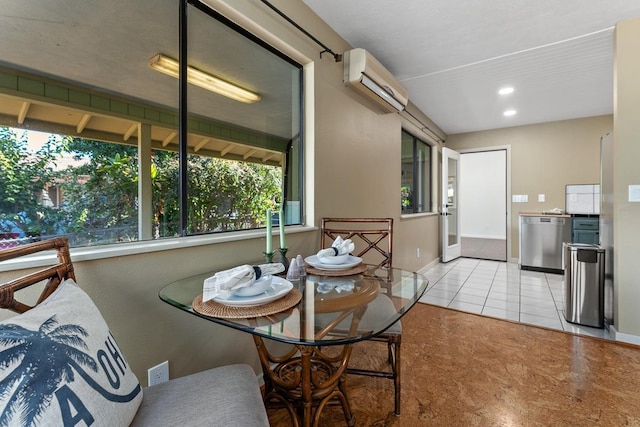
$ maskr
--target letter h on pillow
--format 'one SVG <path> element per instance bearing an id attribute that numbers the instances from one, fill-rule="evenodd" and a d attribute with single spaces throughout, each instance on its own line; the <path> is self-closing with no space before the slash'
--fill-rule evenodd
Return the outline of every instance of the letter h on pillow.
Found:
<path id="1" fill-rule="evenodd" d="M 138 380 L 132 372 L 101 314 L 88 295 L 70 279 L 63 282 L 47 299 L 30 310 L 0 323 L 0 426 L 125 426 L 131 423 L 142 400 L 142 389 Z"/>

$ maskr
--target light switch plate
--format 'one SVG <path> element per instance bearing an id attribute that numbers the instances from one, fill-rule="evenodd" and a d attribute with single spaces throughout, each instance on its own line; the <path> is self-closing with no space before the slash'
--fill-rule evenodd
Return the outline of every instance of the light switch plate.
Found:
<path id="1" fill-rule="evenodd" d="M 640 202 L 640 185 L 630 185 L 628 186 L 629 192 L 628 201 L 631 202 Z"/>
<path id="2" fill-rule="evenodd" d="M 538 202 L 545 202 L 545 194 L 538 194 Z"/>

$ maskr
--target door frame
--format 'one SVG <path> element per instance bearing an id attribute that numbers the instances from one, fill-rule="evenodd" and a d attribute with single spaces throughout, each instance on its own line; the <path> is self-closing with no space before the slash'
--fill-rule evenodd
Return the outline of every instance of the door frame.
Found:
<path id="1" fill-rule="evenodd" d="M 441 198 L 440 202 L 441 228 L 441 235 L 442 239 L 441 243 L 442 249 L 441 262 L 447 263 L 461 257 L 460 215 L 459 202 L 460 198 L 459 185 L 461 172 L 460 165 L 460 152 L 443 146 L 441 154 L 442 154 L 441 174 Z M 455 160 L 455 168 L 454 211 L 453 218 L 455 221 L 455 231 L 457 238 L 457 242 L 452 245 L 449 242 L 449 219 L 451 215 L 449 211 L 448 197 L 449 159 Z"/>
<path id="2" fill-rule="evenodd" d="M 512 258 L 512 245 L 511 228 L 512 214 L 511 191 L 511 145 L 502 145 L 500 146 L 493 146 L 464 149 L 455 149 L 461 154 L 467 153 L 482 152 L 506 150 L 506 204 L 506 209 L 507 209 L 505 221 L 506 233 L 507 253 L 506 258 L 507 262 L 518 262 L 518 258 Z"/>

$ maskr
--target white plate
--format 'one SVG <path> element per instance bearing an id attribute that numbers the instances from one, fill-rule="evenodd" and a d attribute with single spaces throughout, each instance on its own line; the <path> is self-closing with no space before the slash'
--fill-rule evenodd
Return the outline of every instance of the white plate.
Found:
<path id="1" fill-rule="evenodd" d="M 350 255 L 345 262 L 346 263 L 336 265 L 323 263 L 318 259 L 317 255 L 312 255 L 304 259 L 306 262 L 313 267 L 318 269 L 329 270 L 343 270 L 348 269 L 354 267 L 358 265 L 362 262 L 362 258 L 353 256 Z"/>
<path id="2" fill-rule="evenodd" d="M 224 299 L 217 297 L 213 298 L 214 301 L 224 305 L 237 307 L 256 306 L 268 303 L 276 300 L 286 295 L 293 288 L 293 284 L 286 280 L 276 276 L 274 276 L 272 282 L 271 287 L 263 293 L 258 295 L 242 297 L 242 296 L 233 295 L 226 299 Z"/>

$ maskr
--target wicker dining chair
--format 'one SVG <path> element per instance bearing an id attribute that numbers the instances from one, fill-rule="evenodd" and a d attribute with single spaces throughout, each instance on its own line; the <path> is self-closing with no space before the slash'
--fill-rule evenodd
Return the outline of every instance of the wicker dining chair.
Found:
<path id="1" fill-rule="evenodd" d="M 49 250 L 55 250 L 58 258 L 58 262 L 48 267 L 15 279 L 0 286 L 0 307 L 19 313 L 24 313 L 43 301 L 54 292 L 60 283 L 67 279 L 76 279 L 67 240 L 64 236 L 27 245 L 17 246 L 0 252 L 0 262 L 3 261 Z M 41 282 L 46 283 L 36 302 L 33 306 L 15 299 L 15 292 Z"/>
<path id="2" fill-rule="evenodd" d="M 351 239 L 355 245 L 353 255 L 363 258 L 363 262 L 379 269 L 386 270 L 390 276 L 392 265 L 392 246 L 393 218 L 334 218 L 328 217 L 321 220 L 321 248 L 330 247 L 332 242 L 339 236 L 345 239 Z M 346 371 L 350 374 L 371 376 L 390 379 L 394 381 L 394 411 L 396 415 L 400 415 L 400 401 L 401 383 L 400 354 L 402 330 L 401 322 L 399 320 L 388 329 L 370 340 L 383 342 L 387 343 L 387 360 L 390 367 L 386 370 L 381 370 L 350 368 Z M 391 299 L 383 293 L 372 305 L 377 310 L 383 310 L 387 308 L 394 310 Z M 366 312 L 361 324 L 364 328 L 366 324 Z M 384 292 L 384 286 L 380 290 Z"/>

